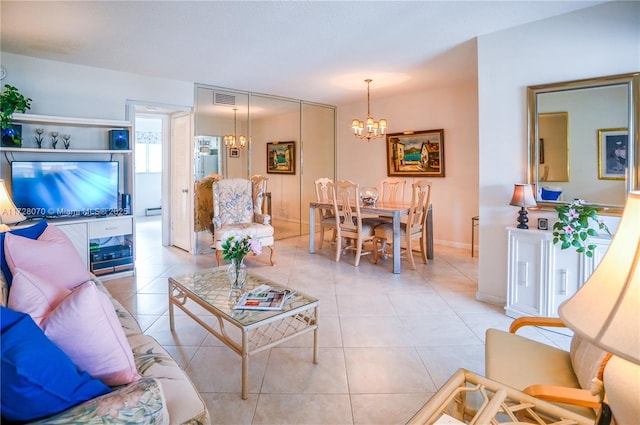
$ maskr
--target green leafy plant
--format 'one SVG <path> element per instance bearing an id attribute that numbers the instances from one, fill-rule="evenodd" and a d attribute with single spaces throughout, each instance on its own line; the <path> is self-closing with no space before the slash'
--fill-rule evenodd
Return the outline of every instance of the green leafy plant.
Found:
<path id="1" fill-rule="evenodd" d="M 599 230 L 605 230 L 609 235 L 611 234 L 607 226 L 599 217 L 595 208 L 585 205 L 583 200 L 574 200 L 571 204 L 558 206 L 555 208 L 558 213 L 558 220 L 553 226 L 553 240 L 554 244 L 561 243 L 561 249 L 568 249 L 574 247 L 578 253 L 584 253 L 588 257 L 593 257 L 593 253 L 597 245 L 587 243 L 588 236 L 598 236 L 595 228 L 591 227 L 590 221 L 594 222 Z"/>
<path id="2" fill-rule="evenodd" d="M 222 243 L 222 254 L 224 259 L 238 264 L 250 251 L 257 255 L 261 254 L 262 247 L 259 241 L 248 236 L 240 239 L 235 236 L 232 236 Z"/>
<path id="3" fill-rule="evenodd" d="M 11 119 L 14 112 L 18 111 L 23 113 L 31 107 L 32 98 L 27 98 L 21 94 L 17 88 L 8 84 L 6 84 L 3 91 L 0 95 L 0 126 L 2 130 L 11 128 Z M 15 134 L 8 134 L 17 145 L 21 145 L 21 142 Z"/>

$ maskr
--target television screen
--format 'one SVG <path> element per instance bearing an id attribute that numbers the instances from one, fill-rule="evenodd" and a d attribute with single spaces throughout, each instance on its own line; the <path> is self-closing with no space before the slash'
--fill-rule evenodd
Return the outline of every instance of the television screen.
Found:
<path id="1" fill-rule="evenodd" d="M 12 192 L 13 200 L 17 208 L 27 217 L 88 216 L 114 214 L 118 208 L 119 174 L 119 163 L 115 161 L 15 161 L 11 162 L 12 177 Z"/>

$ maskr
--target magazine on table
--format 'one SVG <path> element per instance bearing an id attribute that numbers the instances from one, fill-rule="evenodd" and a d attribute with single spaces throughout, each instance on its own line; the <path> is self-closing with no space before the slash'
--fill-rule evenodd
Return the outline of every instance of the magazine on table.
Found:
<path id="1" fill-rule="evenodd" d="M 294 290 L 286 288 L 274 288 L 267 285 L 263 285 L 243 294 L 240 298 L 234 309 L 249 310 L 281 310 L 287 300 L 295 294 Z"/>

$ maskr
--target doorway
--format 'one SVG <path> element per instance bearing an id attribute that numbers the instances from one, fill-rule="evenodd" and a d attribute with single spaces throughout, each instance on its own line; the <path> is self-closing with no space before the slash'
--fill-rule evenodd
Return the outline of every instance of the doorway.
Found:
<path id="1" fill-rule="evenodd" d="M 191 143 L 192 134 L 191 117 L 191 108 L 183 106 L 148 103 L 136 101 L 127 101 L 127 116 L 134 124 L 134 156 L 135 172 L 133 210 L 136 221 L 157 221 L 161 222 L 162 246 L 174 245 L 189 252 L 192 250 L 193 238 L 188 226 L 192 223 L 192 218 L 185 223 L 186 234 L 178 237 L 172 234 L 173 207 L 190 217 L 185 211 L 191 211 L 189 204 L 183 208 L 177 208 L 172 201 L 178 198 L 188 202 L 192 191 L 187 188 L 189 193 L 185 194 L 171 186 L 172 164 L 171 146 L 174 141 L 176 122 L 180 123 L 179 128 L 179 139 L 187 138 L 187 143 Z M 189 168 L 185 173 L 192 173 Z"/>

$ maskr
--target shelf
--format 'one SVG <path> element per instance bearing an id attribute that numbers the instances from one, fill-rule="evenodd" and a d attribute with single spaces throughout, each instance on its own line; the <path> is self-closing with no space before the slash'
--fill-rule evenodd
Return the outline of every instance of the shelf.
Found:
<path id="1" fill-rule="evenodd" d="M 16 123 L 33 124 L 44 124 L 42 125 L 52 124 L 64 126 L 89 127 L 120 128 L 129 128 L 132 124 L 128 121 L 115 120 L 93 119 L 68 117 L 64 117 L 40 115 L 15 113 L 12 116 L 12 121 Z"/>
<path id="2" fill-rule="evenodd" d="M 0 147 L 0 152 L 10 152 L 33 153 L 44 153 L 75 154 L 131 154 L 134 152 L 131 150 L 113 150 L 91 149 L 53 149 L 41 148 L 43 149 L 35 148 L 7 147 Z"/>

